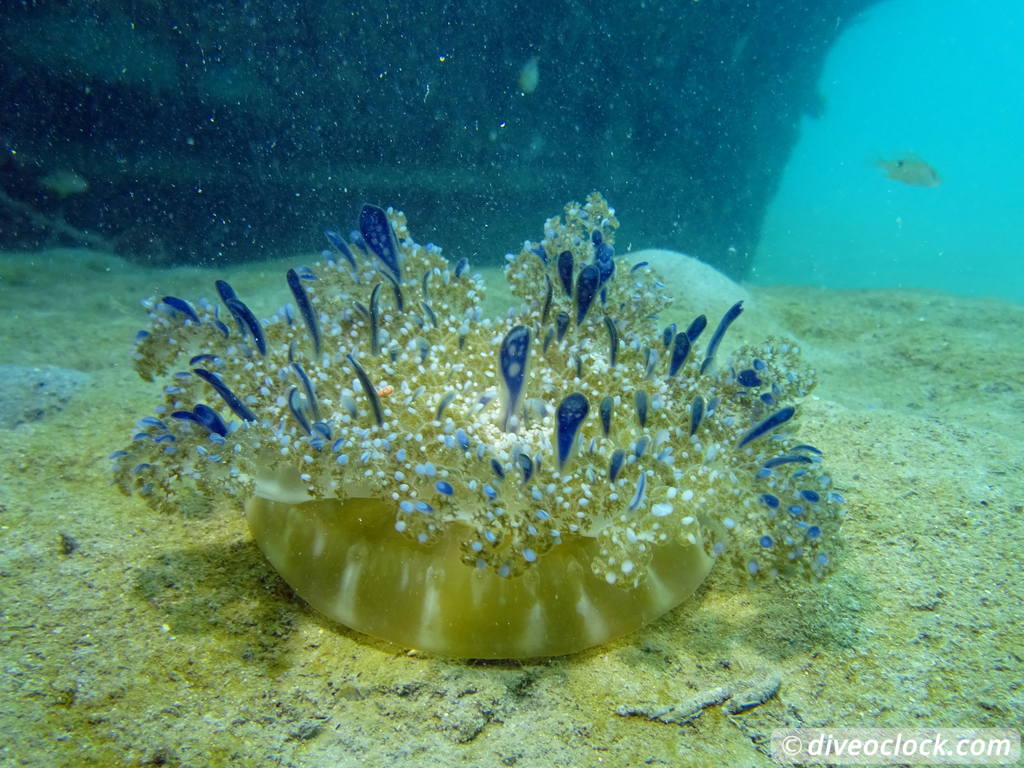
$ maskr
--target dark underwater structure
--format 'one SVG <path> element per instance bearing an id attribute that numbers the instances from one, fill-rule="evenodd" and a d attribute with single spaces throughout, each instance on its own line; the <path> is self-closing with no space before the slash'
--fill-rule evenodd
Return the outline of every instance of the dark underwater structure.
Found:
<path id="1" fill-rule="evenodd" d="M 825 109 L 815 87 L 824 56 L 837 37 L 873 0 L 638 3 L 616 0 L 595 5 L 571 0 L 517 4 L 272 2 L 259 0 L 232 3 L 185 0 L 162 4 L 117 0 L 63 5 L 24 3 L 3 10 L 0 133 L 0 248 L 63 244 L 108 247 L 151 264 L 231 262 L 320 247 L 322 229 L 340 224 L 337 213 L 383 201 L 416 213 L 428 237 L 479 263 L 518 248 L 516 237 L 558 200 L 601 188 L 631 213 L 632 226 L 619 235 L 623 247 L 659 246 L 685 250 L 741 278 L 759 238 L 761 220 L 798 133 L 800 117 Z"/>

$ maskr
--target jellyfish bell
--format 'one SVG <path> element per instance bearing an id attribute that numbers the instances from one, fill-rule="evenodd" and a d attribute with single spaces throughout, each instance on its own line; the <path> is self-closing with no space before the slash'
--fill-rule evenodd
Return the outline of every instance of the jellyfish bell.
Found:
<path id="1" fill-rule="evenodd" d="M 137 338 L 136 368 L 145 380 L 167 377 L 157 414 L 138 421 L 130 445 L 112 455 L 117 485 L 159 508 L 174 508 L 191 492 L 243 503 L 254 540 L 280 575 L 317 611 L 358 631 L 404 646 L 452 657 L 523 658 L 569 654 L 629 633 L 689 598 L 717 562 L 758 579 L 790 574 L 819 578 L 828 570 L 842 512 L 818 450 L 795 438 L 799 402 L 817 383 L 793 344 L 775 338 L 725 354 L 718 349 L 743 308 L 737 301 L 707 335 L 705 317 L 663 329 L 656 316 L 670 301 L 652 266 L 614 269 L 615 213 L 597 193 L 545 223 L 543 240 L 527 243 L 506 265 L 505 277 L 523 307 L 500 319 L 482 316 L 483 282 L 462 260 L 451 265 L 436 247 L 415 244 L 401 213 L 366 205 L 349 243 L 333 231 L 328 240 L 342 258 L 288 270 L 286 284 L 299 312 L 286 307 L 261 321 L 226 281 L 216 283 L 222 306 L 170 296 L 148 300 L 150 324 Z"/>

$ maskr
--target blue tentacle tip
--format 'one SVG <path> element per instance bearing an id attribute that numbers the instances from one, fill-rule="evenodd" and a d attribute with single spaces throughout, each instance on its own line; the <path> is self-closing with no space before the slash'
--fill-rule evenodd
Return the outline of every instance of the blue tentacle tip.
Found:
<path id="1" fill-rule="evenodd" d="M 363 239 L 370 251 L 374 253 L 387 268 L 397 281 L 401 282 L 401 271 L 398 247 L 386 212 L 378 206 L 368 204 L 363 206 L 359 216 L 359 228 Z"/>
<path id="2" fill-rule="evenodd" d="M 555 413 L 556 431 L 556 440 L 559 464 L 559 470 L 563 467 L 571 452 L 581 424 L 589 412 L 589 403 L 586 397 L 580 393 L 571 393 L 558 406 Z"/>

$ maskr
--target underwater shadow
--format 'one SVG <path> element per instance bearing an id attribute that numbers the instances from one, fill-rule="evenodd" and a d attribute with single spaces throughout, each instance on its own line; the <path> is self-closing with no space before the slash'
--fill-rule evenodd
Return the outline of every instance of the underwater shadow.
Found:
<path id="1" fill-rule="evenodd" d="M 230 543 L 165 550 L 152 558 L 136 573 L 132 593 L 148 603 L 163 619 L 172 633 L 180 637 L 198 636 L 215 638 L 222 647 L 245 662 L 260 666 L 268 673 L 280 672 L 290 665 L 288 659 L 293 650 L 289 640 L 296 628 L 296 621 L 304 612 L 334 632 L 349 636 L 363 644 L 372 640 L 321 617 L 309 608 L 276 573 L 253 542 L 242 540 Z"/>

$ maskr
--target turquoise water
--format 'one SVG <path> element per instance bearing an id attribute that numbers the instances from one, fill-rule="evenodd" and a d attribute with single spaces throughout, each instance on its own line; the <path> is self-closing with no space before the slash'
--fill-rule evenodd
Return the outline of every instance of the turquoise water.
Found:
<path id="1" fill-rule="evenodd" d="M 1024 5 L 1014 0 L 980 3 L 967 0 L 899 0 L 874 6 L 841 37 L 828 56 L 819 87 L 826 108 L 821 118 L 803 117 L 801 135 L 767 215 L 752 277 L 759 283 L 808 283 L 835 288 L 908 288 L 1024 300 L 1024 214 L 1024 153 L 1020 152 L 1024 116 L 1024 55 Z M 888 179 L 872 161 L 910 151 L 919 155 L 940 173 L 944 182 L 936 188 L 913 187 Z"/>

